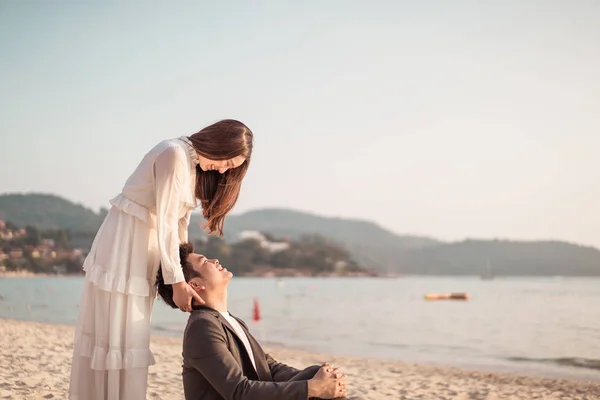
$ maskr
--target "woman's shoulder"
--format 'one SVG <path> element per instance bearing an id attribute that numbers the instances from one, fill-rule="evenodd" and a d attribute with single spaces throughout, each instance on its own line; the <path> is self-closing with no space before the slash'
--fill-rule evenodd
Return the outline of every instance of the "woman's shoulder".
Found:
<path id="1" fill-rule="evenodd" d="M 179 139 L 168 139 L 162 141 L 155 146 L 153 150 L 157 158 L 161 157 L 159 158 L 170 160 L 182 160 L 186 159 L 187 155 L 185 144 Z"/>
<path id="2" fill-rule="evenodd" d="M 154 148 L 162 152 L 167 151 L 177 153 L 185 154 L 185 143 L 179 138 L 175 138 L 171 139 L 167 139 L 160 142 Z"/>

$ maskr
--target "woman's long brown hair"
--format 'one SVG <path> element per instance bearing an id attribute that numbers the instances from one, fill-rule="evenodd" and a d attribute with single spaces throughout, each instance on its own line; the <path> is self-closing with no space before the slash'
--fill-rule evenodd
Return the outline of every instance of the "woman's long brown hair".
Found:
<path id="1" fill-rule="evenodd" d="M 217 231 L 222 237 L 225 217 L 229 213 L 236 203 L 240 192 L 242 181 L 248 169 L 253 147 L 253 134 L 247 126 L 236 120 L 226 119 L 215 123 L 190 136 L 189 139 L 198 154 L 206 158 L 217 161 L 230 159 L 241 155 L 245 157 L 245 161 L 241 165 L 222 174 L 217 171 L 203 171 L 200 166 L 196 166 L 197 175 L 196 186 L 196 197 L 200 200 L 204 217 L 206 221 L 204 228 L 209 230 L 209 235 Z"/>

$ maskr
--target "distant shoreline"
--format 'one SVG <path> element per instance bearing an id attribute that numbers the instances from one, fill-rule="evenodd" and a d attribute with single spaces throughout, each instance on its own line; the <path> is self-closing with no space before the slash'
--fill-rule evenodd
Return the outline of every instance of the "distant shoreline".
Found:
<path id="1" fill-rule="evenodd" d="M 75 274 L 68 274 L 70 275 L 62 274 L 54 274 L 40 273 L 36 273 L 29 271 L 5 271 L 0 273 L 0 278 L 18 278 L 41 277 L 54 277 L 75 276 L 79 276 Z"/>
<path id="2" fill-rule="evenodd" d="M 376 278 L 391 279 L 415 277 L 428 278 L 426 277 L 438 278 L 442 277 L 453 278 L 477 278 L 486 281 L 521 278 L 561 279 L 594 278 L 600 278 L 600 275 L 499 275 L 492 278 L 483 278 L 479 275 L 471 274 L 424 274 L 380 273 L 349 273 L 345 274 L 325 273 L 314 275 L 295 270 L 282 269 L 282 273 L 268 272 L 253 272 L 235 276 L 245 278 L 274 278 L 278 279 L 285 278 L 287 279 L 292 278 Z M 34 278 L 45 277 L 49 278 L 72 277 L 84 277 L 84 273 L 69 274 L 61 273 L 54 274 L 44 273 L 36 273 L 29 271 L 0 271 L 0 279 L 5 278 Z"/>
<path id="3" fill-rule="evenodd" d="M 306 271 L 295 269 L 274 269 L 257 271 L 236 275 L 240 277 L 267 278 L 292 278 L 296 277 L 303 278 L 308 278 L 312 277 L 317 278 L 329 277 L 334 278 L 338 278 L 342 277 L 347 278 L 384 277 L 396 277 L 400 275 L 389 275 L 360 272 L 348 273 L 343 274 L 337 273 L 324 273 L 313 275 Z M 42 277 L 70 277 L 85 276 L 83 272 L 74 274 L 56 273 L 58 274 L 40 273 L 24 270 L 19 271 L 0 271 L 0 278 L 19 278 Z"/>

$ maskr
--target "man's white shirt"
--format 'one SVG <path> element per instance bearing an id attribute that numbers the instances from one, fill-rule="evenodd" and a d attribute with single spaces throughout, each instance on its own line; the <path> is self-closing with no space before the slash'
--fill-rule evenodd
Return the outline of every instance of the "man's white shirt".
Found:
<path id="1" fill-rule="evenodd" d="M 233 328 L 236 333 L 241 340 L 245 347 L 253 365 L 256 371 L 256 366 L 254 357 L 252 349 L 249 342 L 248 338 L 239 322 L 228 313 L 230 312 L 220 312 L 221 314 Z"/>

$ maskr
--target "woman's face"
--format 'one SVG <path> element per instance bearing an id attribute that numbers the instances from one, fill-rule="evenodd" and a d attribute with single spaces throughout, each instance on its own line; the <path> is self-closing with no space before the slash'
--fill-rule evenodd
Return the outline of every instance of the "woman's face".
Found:
<path id="1" fill-rule="evenodd" d="M 237 168 L 245 162 L 245 157 L 241 155 L 227 160 L 212 160 L 199 155 L 199 162 L 200 168 L 204 171 L 218 171 L 221 175 L 230 169 Z"/>

